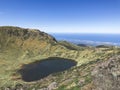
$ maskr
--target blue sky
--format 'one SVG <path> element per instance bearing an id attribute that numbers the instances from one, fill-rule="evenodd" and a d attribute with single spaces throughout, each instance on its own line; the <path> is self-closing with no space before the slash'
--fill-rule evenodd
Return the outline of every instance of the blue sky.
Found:
<path id="1" fill-rule="evenodd" d="M 36 28 L 46 32 L 50 32 L 67 33 L 120 33 L 120 0 L 0 0 L 0 26 L 9 25 L 14 26 L 18 26 L 28 28 Z"/>

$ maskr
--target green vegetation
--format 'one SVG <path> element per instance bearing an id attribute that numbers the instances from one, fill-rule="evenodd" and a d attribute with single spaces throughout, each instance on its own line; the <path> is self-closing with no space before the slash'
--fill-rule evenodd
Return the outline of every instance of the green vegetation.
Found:
<path id="1" fill-rule="evenodd" d="M 51 83 L 53 82 L 57 82 L 58 84 L 58 90 L 62 90 L 66 89 L 73 90 L 82 90 L 81 88 L 86 86 L 87 84 L 91 85 L 92 81 L 91 74 L 92 69 L 100 62 L 104 60 L 107 60 L 113 56 L 116 55 L 120 54 L 120 48 L 118 47 L 106 47 L 101 46 L 97 47 L 84 46 L 86 47 L 81 46 L 77 46 L 72 44 L 65 41 L 57 42 L 54 37 L 51 36 L 45 33 L 38 30 L 20 28 L 18 27 L 4 26 L 6 27 L 0 27 L 0 87 L 6 87 L 10 86 L 14 87 L 18 84 L 27 85 L 31 88 L 33 87 L 37 88 L 41 88 L 46 87 Z M 23 65 L 38 61 L 49 57 L 58 57 L 70 59 L 74 60 L 77 62 L 77 66 L 63 72 L 56 73 L 52 74 L 47 77 L 35 82 L 26 82 L 21 79 L 21 76 L 17 71 L 22 68 Z"/>

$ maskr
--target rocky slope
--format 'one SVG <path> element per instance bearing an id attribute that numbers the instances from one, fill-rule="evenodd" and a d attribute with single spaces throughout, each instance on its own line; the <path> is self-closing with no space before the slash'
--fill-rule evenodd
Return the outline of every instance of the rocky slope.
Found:
<path id="1" fill-rule="evenodd" d="M 2 49 L 1 51 L 12 49 L 19 49 L 24 51 L 25 52 L 32 52 L 34 55 L 34 53 L 37 54 L 39 53 L 40 54 L 42 53 L 43 49 L 49 45 L 54 44 L 57 42 L 53 37 L 45 33 L 38 30 L 30 29 L 25 29 L 17 27 L 12 27 L 8 26 L 6 27 L 0 27 L 0 48 Z"/>
<path id="2" fill-rule="evenodd" d="M 96 66 L 94 70 L 92 72 L 94 86 L 93 90 L 120 90 L 120 56 L 116 56 L 112 58 L 107 61 L 103 62 L 98 64 L 98 66 Z"/>
<path id="3" fill-rule="evenodd" d="M 81 46 L 77 46 L 65 41 L 64 42 L 60 42 L 56 41 L 54 37 L 38 30 L 34 29 L 27 29 L 18 27 L 8 26 L 2 26 L 4 27 L 0 27 L 0 87 L 7 87 L 11 86 L 14 88 L 16 85 L 24 87 L 29 89 L 30 88 L 36 88 L 41 89 L 39 88 L 47 87 L 53 83 L 57 83 L 57 89 L 60 90 L 69 89 L 73 90 L 73 89 L 77 90 L 81 89 L 85 90 L 86 86 L 88 89 L 88 87 L 93 88 L 90 86 L 94 84 L 90 83 L 92 82 L 92 77 L 91 73 L 95 66 L 99 65 L 99 61 L 104 61 L 115 55 L 119 55 L 120 53 L 120 48 L 118 47 L 98 47 L 100 48 L 95 47 L 85 46 L 86 47 Z M 77 66 L 63 72 L 52 74 L 45 78 L 35 82 L 26 82 L 22 80 L 21 76 L 17 71 L 22 68 L 23 65 L 31 63 L 42 60 L 49 57 L 57 57 L 71 59 L 76 61 L 77 62 Z"/>

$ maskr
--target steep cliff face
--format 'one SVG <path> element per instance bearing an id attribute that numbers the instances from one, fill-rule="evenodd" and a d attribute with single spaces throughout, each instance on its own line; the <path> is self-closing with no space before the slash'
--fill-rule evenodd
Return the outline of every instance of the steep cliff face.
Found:
<path id="1" fill-rule="evenodd" d="M 52 44 L 56 43 L 55 37 L 54 39 L 52 36 L 51 36 L 45 33 L 38 30 L 32 29 L 27 29 L 16 27 L 12 27 L 8 26 L 4 27 L 6 26 L 2 27 L 0 27 L 0 42 L 1 48 L 4 47 L 9 47 L 13 48 L 17 47 L 21 47 L 21 49 L 36 49 L 34 48 L 39 49 L 41 49 L 48 45 L 48 44 Z"/>
<path id="2" fill-rule="evenodd" d="M 42 54 L 45 48 L 52 45 L 57 43 L 57 42 L 54 37 L 51 36 L 45 33 L 38 30 L 32 29 L 26 29 L 17 27 L 5 26 L 4 27 L 0 27 L 0 50 L 1 48 L 0 52 L 5 53 L 3 52 L 7 52 L 8 56 L 10 51 L 12 52 L 10 53 L 17 53 L 17 55 L 23 54 L 25 57 L 25 53 L 26 55 L 28 54 L 30 55 L 31 53 L 31 56 L 35 55 Z M 15 55 L 16 57 L 16 54 Z"/>
<path id="3" fill-rule="evenodd" d="M 8 83 L 10 84 L 10 80 L 12 81 L 13 78 L 17 78 L 20 76 L 18 75 L 14 75 L 16 74 L 16 70 L 22 66 L 24 64 L 31 63 L 29 62 L 34 62 L 36 60 L 41 60 L 39 59 L 44 58 L 44 56 L 42 58 L 42 55 L 48 52 L 52 46 L 57 45 L 57 42 L 54 37 L 50 36 L 50 35 L 35 29 L 28 29 L 16 27 L 8 26 L 2 26 L 4 27 L 0 27 L 0 86 L 5 85 Z M 32 59 L 33 58 L 35 59 Z"/>

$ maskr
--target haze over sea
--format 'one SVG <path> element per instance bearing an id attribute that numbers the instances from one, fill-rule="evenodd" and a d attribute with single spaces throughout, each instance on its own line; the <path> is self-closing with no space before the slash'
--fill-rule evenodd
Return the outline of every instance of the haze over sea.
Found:
<path id="1" fill-rule="evenodd" d="M 77 34 L 73 33 L 68 33 L 70 34 L 64 33 L 54 33 L 50 34 L 52 35 L 58 40 L 63 40 L 77 44 L 81 44 L 94 45 L 94 46 L 99 45 L 111 45 L 120 46 L 120 39 L 119 41 L 120 37 L 120 34 L 87 34 L 75 33 Z"/>

